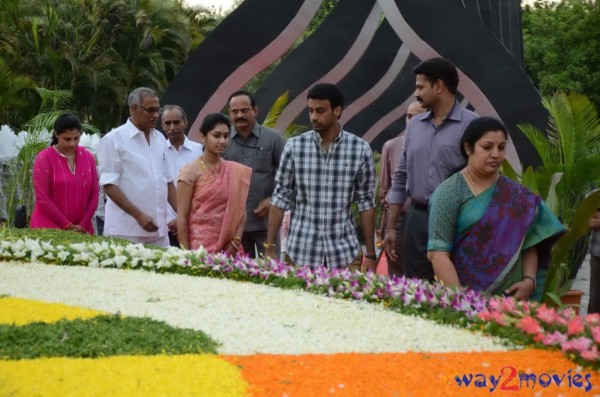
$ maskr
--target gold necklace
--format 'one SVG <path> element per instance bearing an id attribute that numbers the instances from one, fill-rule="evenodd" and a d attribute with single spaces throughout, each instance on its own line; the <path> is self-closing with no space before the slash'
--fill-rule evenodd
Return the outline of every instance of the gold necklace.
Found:
<path id="1" fill-rule="evenodd" d="M 208 170 L 210 170 L 214 177 L 215 176 L 216 178 L 217 174 L 212 167 L 207 164 L 204 159 L 204 155 L 200 156 L 200 160 Z M 218 172 L 221 162 L 220 158 L 218 162 L 215 166 L 215 169 L 216 167 Z"/>
<path id="2" fill-rule="evenodd" d="M 66 159 L 67 161 L 68 166 L 71 173 L 74 174 L 76 169 L 75 156 L 75 154 L 71 155 L 66 155 L 62 153 L 57 149 L 56 145 L 52 146 L 58 154 L 62 157 Z"/>
<path id="3" fill-rule="evenodd" d="M 73 159 L 75 156 L 75 154 L 69 155 L 64 154 L 58 150 L 57 146 L 55 145 L 53 145 L 53 147 L 58 154 L 63 157 L 69 159 Z"/>
<path id="4" fill-rule="evenodd" d="M 469 181 L 471 184 L 473 188 L 475 195 L 476 196 L 480 195 L 479 194 L 477 187 L 474 181 L 469 172 L 468 167 L 465 167 L 465 172 Z"/>

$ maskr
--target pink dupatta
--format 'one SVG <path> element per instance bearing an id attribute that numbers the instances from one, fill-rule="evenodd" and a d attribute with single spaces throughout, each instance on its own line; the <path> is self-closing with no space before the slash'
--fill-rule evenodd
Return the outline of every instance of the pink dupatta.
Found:
<path id="1" fill-rule="evenodd" d="M 190 248 L 195 250 L 202 246 L 210 253 L 221 252 L 234 237 L 237 229 L 242 222 L 245 212 L 245 205 L 248 194 L 252 169 L 235 162 L 222 160 L 217 170 L 211 170 L 198 158 L 192 163 L 198 174 L 194 185 L 188 225 Z"/>

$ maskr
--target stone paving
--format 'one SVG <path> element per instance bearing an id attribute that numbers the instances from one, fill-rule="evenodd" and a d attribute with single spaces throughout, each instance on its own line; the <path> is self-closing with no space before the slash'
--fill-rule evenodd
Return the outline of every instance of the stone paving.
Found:
<path id="1" fill-rule="evenodd" d="M 580 315 L 586 315 L 589 301 L 590 275 L 590 257 L 588 253 L 580 269 L 577 274 L 576 278 L 573 283 L 572 289 L 579 290 L 583 291 L 584 293 L 582 297 L 580 309 Z"/>

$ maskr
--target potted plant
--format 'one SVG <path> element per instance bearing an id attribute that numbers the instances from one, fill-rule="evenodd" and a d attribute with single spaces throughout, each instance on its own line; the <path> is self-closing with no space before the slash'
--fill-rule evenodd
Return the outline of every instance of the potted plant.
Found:
<path id="1" fill-rule="evenodd" d="M 542 104 L 550 113 L 548 129 L 545 133 L 530 125 L 518 125 L 535 148 L 543 164 L 535 169 L 530 167 L 521 175 L 516 175 L 508 163 L 504 170 L 509 177 L 512 177 L 543 197 L 551 209 L 568 229 L 567 233 L 560 238 L 553 248 L 551 265 L 548 271 L 544 289 L 544 301 L 553 302 L 570 290 L 570 279 L 574 278 L 587 252 L 588 221 L 594 211 L 600 204 L 600 195 L 595 193 L 586 198 L 588 192 L 600 186 L 600 123 L 597 110 L 592 102 L 585 95 L 560 93 L 542 99 Z"/>
<path id="2" fill-rule="evenodd" d="M 578 207 L 566 233 L 562 236 L 553 247 L 552 252 L 551 264 L 547 276 L 544 288 L 544 298 L 547 303 L 551 302 L 558 305 L 562 304 L 577 304 L 580 302 L 573 302 L 564 297 L 570 295 L 575 297 L 580 301 L 582 293 L 570 290 L 572 282 L 570 278 L 571 268 L 567 262 L 570 251 L 581 238 L 587 236 L 589 229 L 589 220 L 600 205 L 600 190 L 596 190 L 585 198 Z"/>

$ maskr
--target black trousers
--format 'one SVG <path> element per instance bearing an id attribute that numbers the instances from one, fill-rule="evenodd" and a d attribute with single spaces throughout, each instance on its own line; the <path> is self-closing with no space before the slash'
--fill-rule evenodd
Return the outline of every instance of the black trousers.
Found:
<path id="1" fill-rule="evenodd" d="M 168 234 L 168 235 L 170 246 L 176 247 L 180 247 L 180 244 L 178 239 L 176 235 L 175 235 L 169 231 Z"/>
<path id="2" fill-rule="evenodd" d="M 267 230 L 259 230 L 257 231 L 247 231 L 243 232 L 241 241 L 244 252 L 253 258 L 257 258 L 264 254 L 264 248 L 263 244 L 265 243 L 267 235 Z M 280 252 L 279 240 L 278 236 L 276 240 L 276 244 L 275 253 L 277 258 L 279 258 Z"/>
<path id="3" fill-rule="evenodd" d="M 434 282 L 434 273 L 432 264 L 428 261 L 427 256 L 428 226 L 428 221 L 429 217 L 427 211 L 415 208 L 413 204 L 409 209 L 404 219 L 404 243 L 403 247 L 405 276 L 412 278 L 414 277 Z"/>

